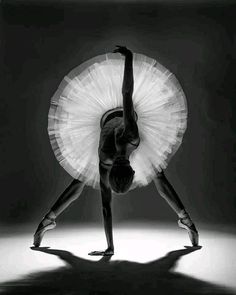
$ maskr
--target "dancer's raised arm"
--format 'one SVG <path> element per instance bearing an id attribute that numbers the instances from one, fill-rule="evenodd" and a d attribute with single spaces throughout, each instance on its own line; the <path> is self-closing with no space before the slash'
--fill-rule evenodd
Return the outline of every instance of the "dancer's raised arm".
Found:
<path id="1" fill-rule="evenodd" d="M 133 54 L 130 50 L 123 46 L 117 46 L 118 48 L 114 50 L 114 52 L 118 52 L 125 56 L 125 60 L 124 73 L 122 88 L 123 101 L 124 115 L 124 119 L 125 127 L 131 126 L 135 124 L 136 124 L 135 119 L 135 113 L 134 111 L 132 98 L 134 85 L 133 70 Z"/>

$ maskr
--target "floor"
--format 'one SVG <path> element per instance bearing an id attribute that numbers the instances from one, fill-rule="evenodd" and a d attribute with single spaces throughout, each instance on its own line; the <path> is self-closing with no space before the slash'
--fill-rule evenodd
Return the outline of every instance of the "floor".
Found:
<path id="1" fill-rule="evenodd" d="M 105 249 L 105 237 L 102 226 L 96 227 L 92 225 L 66 225 L 58 224 L 54 230 L 46 233 L 40 248 L 31 249 L 34 229 L 31 225 L 19 228 L 2 228 L 0 240 L 0 294 L 70 294 L 94 295 L 123 294 L 189 294 L 236 294 L 236 232 L 222 226 L 208 227 L 203 225 L 199 226 L 201 249 L 190 247 L 190 242 L 186 231 L 177 227 L 176 224 L 152 223 L 130 223 L 114 226 L 115 255 L 111 257 L 88 256 L 89 251 Z"/>

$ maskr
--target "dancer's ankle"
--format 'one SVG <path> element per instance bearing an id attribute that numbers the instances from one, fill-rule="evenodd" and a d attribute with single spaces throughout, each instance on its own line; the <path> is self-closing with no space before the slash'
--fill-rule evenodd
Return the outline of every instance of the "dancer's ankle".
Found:
<path id="1" fill-rule="evenodd" d="M 49 211 L 45 216 L 45 218 L 50 220 L 53 221 L 56 219 L 56 216 L 54 212 L 53 211 Z"/>
<path id="2" fill-rule="evenodd" d="M 185 225 L 189 226 L 193 225 L 193 223 L 189 215 L 184 208 L 183 211 L 182 209 L 178 215 L 179 218 L 181 219 L 182 223 L 187 224 Z"/>
<path id="3" fill-rule="evenodd" d="M 189 215 L 185 209 L 183 209 L 178 213 L 178 217 L 182 219 L 183 218 L 190 218 Z"/>

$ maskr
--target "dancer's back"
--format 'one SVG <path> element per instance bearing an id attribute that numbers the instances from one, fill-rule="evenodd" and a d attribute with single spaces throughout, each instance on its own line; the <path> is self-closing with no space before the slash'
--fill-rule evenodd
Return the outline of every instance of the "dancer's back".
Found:
<path id="1" fill-rule="evenodd" d="M 138 135 L 132 130 L 125 132 L 124 120 L 123 117 L 118 116 L 111 119 L 104 124 L 101 129 L 99 145 L 98 152 L 99 154 L 99 158 L 101 162 L 108 165 L 112 165 L 117 153 L 122 148 L 128 157 L 138 146 L 140 140 Z"/>

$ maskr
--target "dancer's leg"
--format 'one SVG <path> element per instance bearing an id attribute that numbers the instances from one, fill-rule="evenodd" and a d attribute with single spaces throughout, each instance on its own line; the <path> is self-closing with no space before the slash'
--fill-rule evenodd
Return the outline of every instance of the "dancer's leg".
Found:
<path id="1" fill-rule="evenodd" d="M 197 245 L 198 243 L 198 234 L 196 228 L 191 219 L 188 213 L 187 213 L 183 204 L 176 192 L 165 176 L 164 172 L 160 172 L 162 173 L 157 173 L 156 177 L 154 180 L 155 185 L 159 193 L 167 202 L 170 206 L 176 213 L 178 215 L 179 219 L 178 223 L 180 227 L 187 229 L 192 243 L 193 245 Z"/>
<path id="2" fill-rule="evenodd" d="M 182 214 L 185 209 L 184 206 L 179 197 L 172 186 L 167 179 L 163 171 L 162 173 L 157 173 L 155 180 L 154 178 L 154 183 L 160 196 L 164 198 L 170 206 L 176 213 L 179 217 L 182 217 Z"/>
<path id="3" fill-rule="evenodd" d="M 34 235 L 34 244 L 35 246 L 39 246 L 42 240 L 44 233 L 48 230 L 53 229 L 56 225 L 55 219 L 58 216 L 74 201 L 78 198 L 82 191 L 84 187 L 84 183 L 78 180 L 74 179 L 71 183 L 66 189 L 59 197 L 49 211 L 44 217 L 38 226 L 38 227 Z"/>
<path id="4" fill-rule="evenodd" d="M 69 205 L 79 197 L 82 192 L 84 187 L 84 183 L 76 179 L 74 179 L 71 183 L 59 197 L 52 207 L 48 214 L 50 215 L 51 212 L 53 212 L 55 216 L 56 217 L 62 213 Z"/>

